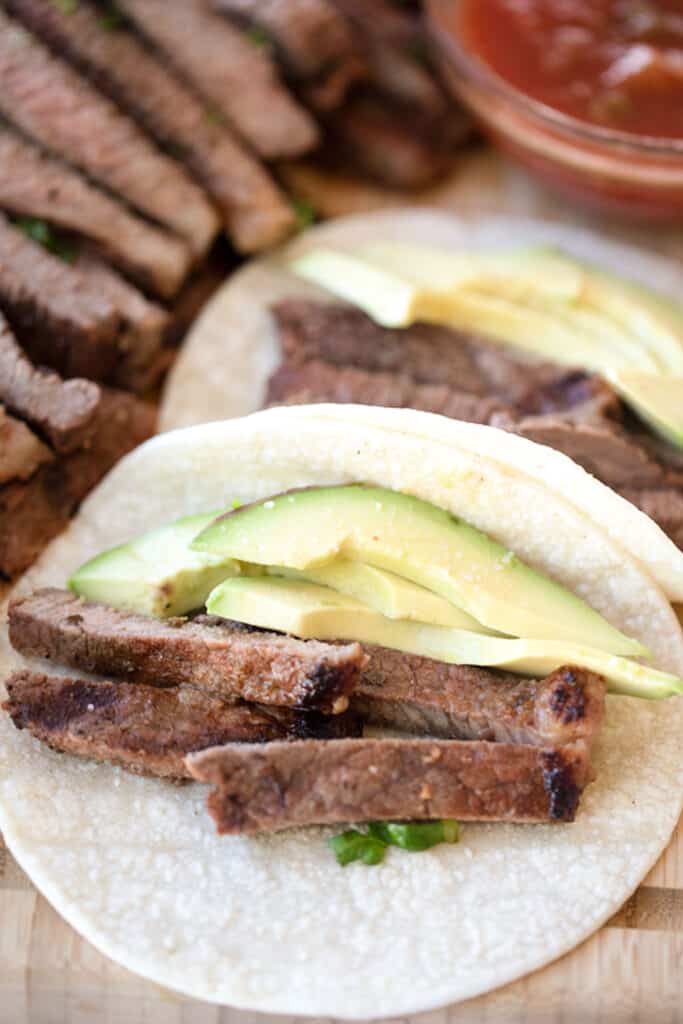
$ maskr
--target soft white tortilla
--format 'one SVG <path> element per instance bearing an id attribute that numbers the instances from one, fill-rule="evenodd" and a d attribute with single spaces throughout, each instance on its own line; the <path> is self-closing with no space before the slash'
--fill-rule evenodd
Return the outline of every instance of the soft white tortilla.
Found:
<path id="1" fill-rule="evenodd" d="M 570 254 L 651 287 L 678 300 L 683 292 L 683 269 L 676 263 L 626 245 L 610 242 L 586 230 L 532 220 L 490 217 L 469 221 L 441 211 L 403 209 L 349 217 L 312 228 L 274 256 L 253 261 L 230 278 L 209 303 L 195 325 L 167 382 L 161 413 L 162 430 L 251 413 L 262 406 L 268 378 L 279 364 L 279 345 L 268 306 L 283 297 L 302 296 L 331 299 L 328 293 L 295 277 L 285 269 L 289 258 L 322 244 L 353 248 L 361 242 L 393 239 L 459 248 L 512 248 L 534 244 L 558 246 Z M 637 509 L 611 492 L 569 459 L 546 459 L 546 449 L 510 434 L 498 434 L 484 454 L 494 458 L 496 453 L 568 500 L 602 526 L 624 549 L 635 554 L 673 601 L 683 602 L 683 554 L 653 521 L 645 526 Z M 428 417 L 417 413 L 410 430 L 434 438 Z M 473 427 L 460 441 L 476 447 L 486 438 Z M 382 422 L 391 430 L 391 416 L 368 410 L 368 422 Z M 436 431 L 445 443 L 449 428 L 436 427 Z"/>
<path id="2" fill-rule="evenodd" d="M 101 950 L 136 973 L 199 998 L 262 1011 L 356 1018 L 409 1014 L 473 996 L 514 979 L 560 956 L 598 928 L 629 896 L 666 846 L 682 807 L 683 773 L 680 756 L 683 700 L 656 703 L 610 697 L 606 726 L 596 760 L 598 780 L 587 790 L 576 823 L 566 826 L 466 826 L 461 844 L 414 855 L 392 850 L 382 868 L 338 867 L 317 828 L 253 839 L 217 838 L 203 806 L 205 791 L 198 785 L 179 788 L 50 752 L 0 716 L 0 827 L 14 856 L 63 916 Z M 575 507 L 516 471 L 449 445 L 364 425 L 312 417 L 308 422 L 293 410 L 275 410 L 248 418 L 161 435 L 126 458 L 90 497 L 69 530 L 55 541 L 18 587 L 21 592 L 45 584 L 59 585 L 83 559 L 134 534 L 178 516 L 264 496 L 294 486 L 362 480 L 410 491 L 476 521 L 488 521 L 498 508 L 496 535 L 532 563 L 557 569 L 554 575 L 568 583 L 579 571 L 590 579 L 590 599 L 619 626 L 639 624 L 639 635 L 669 663 L 680 664 L 681 630 L 663 594 L 638 564 Z M 19 661 L 3 637 L 0 647 L 2 675 Z"/>

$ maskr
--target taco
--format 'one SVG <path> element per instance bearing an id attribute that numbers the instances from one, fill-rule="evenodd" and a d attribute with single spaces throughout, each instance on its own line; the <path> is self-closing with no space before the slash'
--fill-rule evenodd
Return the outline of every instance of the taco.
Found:
<path id="1" fill-rule="evenodd" d="M 168 384 L 161 422 L 166 428 L 251 412 L 265 405 L 330 402 L 414 408 L 472 422 L 487 423 L 561 451 L 648 514 L 681 549 L 683 542 L 683 313 L 674 304 L 681 294 L 682 274 L 678 264 L 569 226 L 496 216 L 472 221 L 437 211 L 399 210 L 347 218 L 309 230 L 275 257 L 253 263 L 232 278 L 201 316 Z"/>
<path id="2" fill-rule="evenodd" d="M 625 901 L 665 847 L 681 810 L 680 728 L 683 723 L 683 631 L 670 603 L 683 588 L 683 555 L 648 518 L 559 453 L 497 430 L 408 410 L 325 406 L 276 409 L 159 435 L 120 463 L 16 588 L 0 655 L 7 691 L 0 726 L 0 828 L 13 855 L 63 916 L 106 954 L 135 972 L 198 998 L 263 1011 L 364 1018 L 417 1012 L 487 991 L 551 961 L 592 933 Z"/>

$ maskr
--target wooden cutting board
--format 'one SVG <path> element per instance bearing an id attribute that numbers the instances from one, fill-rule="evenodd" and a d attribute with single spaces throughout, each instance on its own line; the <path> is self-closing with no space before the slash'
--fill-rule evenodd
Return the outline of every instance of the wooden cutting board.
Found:
<path id="1" fill-rule="evenodd" d="M 611 1024 L 616 1021 L 649 1024 L 677 1024 L 683 1020 L 683 822 L 664 856 L 618 914 L 592 938 L 552 965 L 484 997 L 411 1019 L 411 1024 Z M 103 957 L 60 918 L 22 872 L 0 840 L 0 1024 L 224 1024 L 257 1024 L 267 1016 L 216 1007 L 179 996 L 141 979 Z M 627 228 L 574 211 L 490 153 L 468 156 L 451 180 L 418 198 L 423 204 L 463 211 L 497 212 L 591 224 L 614 237 L 646 245 L 683 262 L 683 232 Z M 298 194 L 311 200 L 319 212 L 328 216 L 405 203 L 405 197 L 338 179 L 324 178 L 303 165 L 285 171 Z"/>

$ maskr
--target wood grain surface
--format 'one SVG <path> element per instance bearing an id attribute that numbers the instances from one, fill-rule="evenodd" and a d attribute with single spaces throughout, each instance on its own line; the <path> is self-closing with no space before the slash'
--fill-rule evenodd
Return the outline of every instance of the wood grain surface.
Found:
<path id="1" fill-rule="evenodd" d="M 645 881 L 608 924 L 574 951 L 544 969 L 488 995 L 411 1019 L 411 1024 L 619 1024 L 678 1024 L 683 1021 L 683 822 L 679 825 L 671 844 Z M 256 1024 L 269 1020 L 267 1016 L 217 1007 L 181 997 L 141 979 L 106 959 L 67 925 L 35 889 L 0 841 L 0 1024 Z M 490 153 L 477 153 L 465 158 L 451 180 L 417 198 L 423 204 L 472 213 L 477 210 L 546 218 L 594 226 L 613 237 L 647 246 L 683 263 L 683 231 L 625 227 L 575 210 Z M 329 216 L 406 203 L 405 197 L 339 178 L 324 177 L 302 164 L 284 169 L 289 181 L 299 195 L 312 201 L 319 213 Z"/>

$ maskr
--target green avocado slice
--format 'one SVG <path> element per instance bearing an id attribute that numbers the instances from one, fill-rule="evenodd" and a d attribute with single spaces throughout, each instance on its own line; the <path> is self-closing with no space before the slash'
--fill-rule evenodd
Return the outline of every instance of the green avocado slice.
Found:
<path id="1" fill-rule="evenodd" d="M 610 375 L 610 380 L 625 400 L 655 432 L 677 447 L 683 449 L 683 376 L 671 377 L 641 373 L 634 371 L 622 371 Z"/>
<path id="2" fill-rule="evenodd" d="M 614 693 L 656 699 L 683 694 L 683 680 L 671 675 L 584 645 L 569 642 L 485 636 L 472 632 L 402 620 L 391 620 L 354 599 L 323 587 L 301 581 L 263 577 L 225 579 L 209 596 L 206 607 L 211 614 L 298 636 L 322 640 L 343 639 L 379 645 L 450 663 L 503 668 L 525 675 L 544 676 L 564 665 L 571 665 L 593 671 L 603 676 Z"/>
<path id="3" fill-rule="evenodd" d="M 459 629 L 472 630 L 486 634 L 492 632 L 461 609 L 434 593 L 393 573 L 366 564 L 345 559 L 337 559 L 325 565 L 299 570 L 282 567 L 269 567 L 264 571 L 270 576 L 297 579 L 322 585 L 360 601 L 390 619 L 404 619 Z"/>
<path id="4" fill-rule="evenodd" d="M 644 647 L 609 624 L 602 616 L 568 590 L 520 561 L 514 554 L 478 530 L 441 509 L 412 496 L 375 487 L 359 485 L 313 488 L 287 493 L 227 513 L 202 532 L 192 544 L 194 549 L 245 562 L 302 570 L 325 565 L 342 556 L 394 573 L 441 596 L 493 631 L 528 638 L 582 643 L 614 654 L 637 655 L 648 654 Z"/>
<path id="5" fill-rule="evenodd" d="M 185 517 L 140 536 L 129 542 L 101 553 L 81 566 L 69 579 L 69 588 L 84 598 L 159 618 L 177 616 L 202 607 L 210 591 L 227 576 L 240 571 L 238 564 L 226 556 L 192 550 L 189 545 L 196 535 L 214 520 L 216 513 Z"/>

